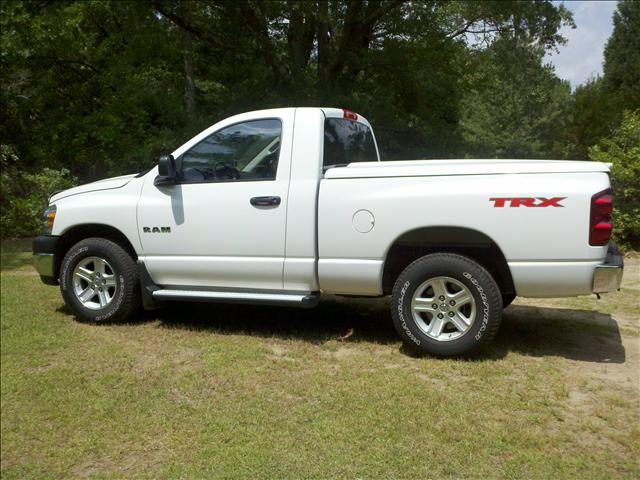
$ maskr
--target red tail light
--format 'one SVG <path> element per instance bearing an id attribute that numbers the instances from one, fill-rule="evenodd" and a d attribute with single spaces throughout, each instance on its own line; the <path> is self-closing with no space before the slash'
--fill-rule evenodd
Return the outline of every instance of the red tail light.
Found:
<path id="1" fill-rule="evenodd" d="M 355 112 L 345 109 L 343 109 L 343 118 L 348 120 L 357 121 L 358 116 Z"/>
<path id="2" fill-rule="evenodd" d="M 610 241 L 612 230 L 612 219 L 611 221 L 613 202 L 612 193 L 611 189 L 607 189 L 592 196 L 591 202 L 590 219 L 590 225 L 589 244 L 593 246 L 600 246 L 605 245 Z"/>

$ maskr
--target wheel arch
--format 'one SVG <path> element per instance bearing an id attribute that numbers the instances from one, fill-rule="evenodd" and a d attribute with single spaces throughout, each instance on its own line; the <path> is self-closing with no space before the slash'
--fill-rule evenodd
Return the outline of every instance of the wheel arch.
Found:
<path id="1" fill-rule="evenodd" d="M 76 225 L 64 231 L 60 236 L 60 240 L 56 246 L 54 270 L 55 277 L 58 278 L 62 261 L 69 250 L 78 242 L 87 238 L 104 238 L 112 241 L 122 247 L 135 261 L 138 257 L 137 253 L 131 242 L 124 233 L 112 226 L 104 224 L 94 223 L 89 224 L 84 224 Z"/>
<path id="2" fill-rule="evenodd" d="M 433 253 L 456 253 L 470 258 L 485 268 L 492 275 L 503 294 L 515 294 L 515 288 L 509 267 L 503 252 L 496 242 L 485 233 L 471 228 L 455 226 L 431 226 L 413 229 L 404 233 L 397 237 L 387 250 L 385 257 L 382 278 L 382 290 L 386 295 L 392 291 L 394 282 L 402 271 L 411 263 L 421 257 Z"/>

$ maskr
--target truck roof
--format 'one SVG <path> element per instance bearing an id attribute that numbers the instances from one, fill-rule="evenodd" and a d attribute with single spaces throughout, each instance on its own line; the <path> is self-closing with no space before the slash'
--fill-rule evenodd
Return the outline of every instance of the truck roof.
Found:
<path id="1" fill-rule="evenodd" d="M 320 107 L 326 118 L 349 118 L 364 124 L 371 128 L 371 125 L 366 118 L 359 114 L 350 110 L 346 109 L 331 107 Z M 354 119 L 352 115 L 356 117 Z"/>
<path id="2" fill-rule="evenodd" d="M 244 112 L 231 118 L 241 115 L 243 117 L 249 117 L 254 115 L 259 116 L 268 115 L 272 113 L 276 115 L 284 110 L 309 109 L 318 109 L 322 111 L 326 118 L 347 118 L 364 124 L 371 129 L 372 129 L 370 122 L 363 116 L 356 112 L 354 112 L 348 109 L 333 107 L 287 107 L 281 108 L 267 109 Z"/>

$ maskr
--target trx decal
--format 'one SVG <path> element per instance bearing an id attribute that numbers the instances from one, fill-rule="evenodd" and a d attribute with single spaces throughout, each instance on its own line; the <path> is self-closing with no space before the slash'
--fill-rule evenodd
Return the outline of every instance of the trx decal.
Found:
<path id="1" fill-rule="evenodd" d="M 167 226 L 162 226 L 164 227 L 143 227 L 143 232 L 146 233 L 171 233 L 171 228 Z"/>
<path id="2" fill-rule="evenodd" d="M 508 204 L 509 207 L 518 207 L 522 206 L 527 207 L 565 207 L 559 203 L 568 197 L 555 197 L 551 198 L 539 197 L 516 197 L 514 198 L 498 197 L 496 198 L 490 198 L 489 201 L 494 202 L 494 208 L 499 208 L 504 207 Z"/>

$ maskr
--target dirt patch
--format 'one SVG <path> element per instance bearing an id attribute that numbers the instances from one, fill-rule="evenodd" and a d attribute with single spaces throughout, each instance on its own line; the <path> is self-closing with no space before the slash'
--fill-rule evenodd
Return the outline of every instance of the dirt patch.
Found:
<path id="1" fill-rule="evenodd" d="M 417 372 L 416 375 L 419 379 L 431 385 L 436 389 L 443 389 L 447 388 L 451 382 L 419 372 Z M 456 379 L 456 384 L 460 384 L 459 383 Z"/>
<path id="2" fill-rule="evenodd" d="M 623 363 L 602 363 L 590 364 L 583 362 L 572 362 L 570 366 L 570 370 L 576 381 L 583 379 L 597 379 L 613 388 L 624 388 L 635 392 L 636 396 L 640 390 L 640 372 L 637 367 L 640 363 L 640 338 L 633 336 L 622 335 L 620 339 L 623 345 L 625 358 Z M 592 348 L 598 348 L 598 344 L 594 342 Z"/>
<path id="3" fill-rule="evenodd" d="M 168 446 L 158 439 L 143 443 L 122 443 L 116 451 L 103 452 L 101 456 L 95 456 L 71 468 L 71 477 L 88 478 L 99 476 L 105 476 L 122 475 L 127 476 L 134 473 L 139 474 L 147 470 L 155 470 L 166 461 L 168 457 L 175 457 L 175 452 Z"/>
<path id="4" fill-rule="evenodd" d="M 273 355 L 274 356 L 279 357 L 283 357 L 287 355 L 289 351 L 288 349 L 280 345 L 272 344 L 273 345 L 268 345 L 268 348 L 272 351 Z"/>
<path id="5" fill-rule="evenodd" d="M 29 268 L 26 268 L 22 269 L 18 269 L 10 271 L 3 271 L 2 273 L 3 275 L 12 276 L 21 276 L 25 277 L 38 276 L 38 273 L 34 270 L 36 269 Z"/>

